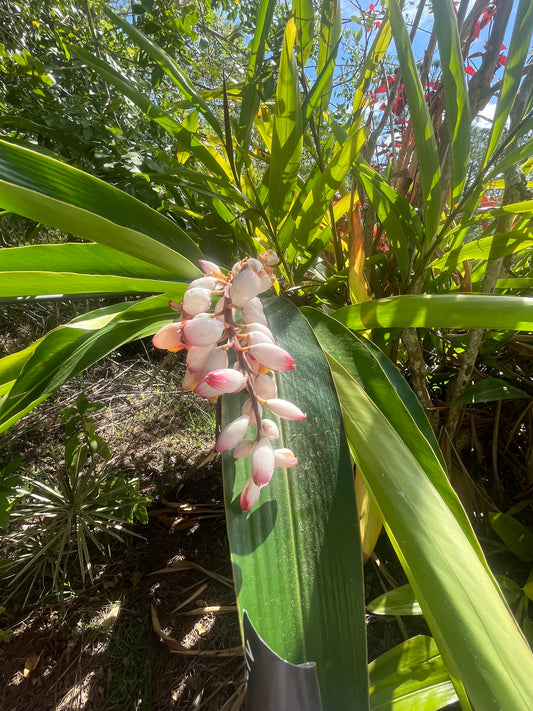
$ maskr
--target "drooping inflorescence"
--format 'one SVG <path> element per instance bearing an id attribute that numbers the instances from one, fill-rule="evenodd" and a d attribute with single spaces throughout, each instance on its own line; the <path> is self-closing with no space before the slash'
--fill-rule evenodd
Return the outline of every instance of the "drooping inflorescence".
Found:
<path id="1" fill-rule="evenodd" d="M 171 308 L 181 312 L 181 318 L 162 327 L 153 338 L 153 346 L 172 351 L 187 350 L 187 367 L 182 387 L 206 398 L 215 399 L 221 395 L 247 390 L 249 396 L 242 408 L 241 415 L 227 425 L 218 436 L 214 449 L 219 452 L 232 449 L 235 460 L 251 456 L 252 475 L 244 485 L 240 499 L 242 511 L 249 511 L 259 498 L 260 490 L 270 482 L 275 466 L 290 468 L 298 463 L 292 451 L 285 448 L 273 449 L 272 442 L 280 437 L 279 428 L 273 420 L 263 417 L 263 407 L 285 420 L 298 420 L 307 417 L 295 404 L 277 397 L 277 385 L 269 373 L 294 369 L 294 361 L 290 354 L 275 344 L 275 339 L 270 330 L 258 295 L 271 287 L 275 279 L 271 267 L 279 261 L 273 252 L 267 251 L 256 258 L 246 258 L 236 263 L 228 274 L 224 275 L 216 264 L 203 260 L 198 261 L 205 276 L 191 282 L 186 290 L 181 304 L 170 303 Z M 255 438 L 246 438 L 249 426 L 256 428 Z M 220 297 L 211 313 L 213 296 Z M 235 362 L 231 365 L 229 354 L 232 350 Z"/>

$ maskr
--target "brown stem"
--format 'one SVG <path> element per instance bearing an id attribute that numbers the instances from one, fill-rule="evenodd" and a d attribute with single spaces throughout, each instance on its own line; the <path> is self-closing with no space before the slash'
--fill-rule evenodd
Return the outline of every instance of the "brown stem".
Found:
<path id="1" fill-rule="evenodd" d="M 426 367 L 419 339 L 415 328 L 408 328 L 403 330 L 401 335 L 401 339 L 407 351 L 411 368 L 411 385 L 419 401 L 422 405 L 427 415 L 433 429 L 437 431 L 439 423 L 439 413 L 433 409 L 433 404 L 428 392 L 426 385 Z"/>

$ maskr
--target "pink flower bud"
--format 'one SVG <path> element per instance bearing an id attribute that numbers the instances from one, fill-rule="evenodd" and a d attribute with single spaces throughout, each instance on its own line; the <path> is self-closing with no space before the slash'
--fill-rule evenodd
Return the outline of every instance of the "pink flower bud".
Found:
<path id="1" fill-rule="evenodd" d="M 285 468 L 296 466 L 298 463 L 298 461 L 291 450 L 284 448 L 274 450 L 275 466 L 279 466 Z"/>
<path id="2" fill-rule="evenodd" d="M 216 274 L 220 274 L 220 268 L 214 263 L 207 260 L 199 259 L 198 263 L 200 267 L 205 274 L 210 275 L 214 273 Z"/>
<path id="3" fill-rule="evenodd" d="M 244 458 L 250 456 L 255 445 L 255 440 L 249 439 L 244 439 L 235 446 L 233 453 L 233 458 L 238 459 Z"/>
<path id="4" fill-rule="evenodd" d="M 187 291 L 193 288 L 204 288 L 210 291 L 219 290 L 223 288 L 223 283 L 217 278 L 213 276 L 207 276 L 205 277 L 201 277 L 192 281 L 187 287 Z"/>
<path id="5" fill-rule="evenodd" d="M 256 426 L 256 418 L 254 410 L 251 399 L 247 399 L 242 407 L 241 414 L 249 416 L 250 420 L 250 426 Z M 260 413 L 261 415 L 262 410 L 261 406 L 258 407 Z"/>
<path id="6" fill-rule="evenodd" d="M 275 381 L 268 374 L 259 374 L 253 378 L 253 387 L 257 395 L 261 398 L 266 400 L 268 399 L 277 397 L 277 387 Z"/>
<path id="7" fill-rule="evenodd" d="M 183 322 L 176 322 L 163 326 L 153 337 L 152 342 L 155 347 L 159 349 L 165 349 L 171 351 L 178 351 L 186 347 L 182 340 L 182 326 Z"/>
<path id="8" fill-rule="evenodd" d="M 249 478 L 245 484 L 242 490 L 240 498 L 240 505 L 243 512 L 248 512 L 255 504 L 258 500 L 260 495 L 260 487 L 256 485 L 252 478 Z"/>
<path id="9" fill-rule="evenodd" d="M 295 368 L 294 360 L 290 354 L 276 345 L 269 343 L 257 343 L 259 344 L 250 346 L 249 353 L 263 365 L 274 371 L 287 371 Z"/>
<path id="10" fill-rule="evenodd" d="M 254 272 L 252 268 L 244 268 L 236 276 L 231 285 L 231 300 L 233 305 L 237 307 L 242 307 L 245 303 L 258 294 L 261 287 L 261 281 L 258 275 Z"/>
<path id="11" fill-rule="evenodd" d="M 265 403 L 266 407 L 283 419 L 292 420 L 298 420 L 306 418 L 306 415 L 295 405 L 289 401 L 281 399 L 267 399 Z"/>
<path id="12" fill-rule="evenodd" d="M 219 394 L 231 393 L 238 392 L 244 386 L 244 376 L 239 370 L 228 368 L 211 371 L 205 376 L 204 381 Z"/>
<path id="13" fill-rule="evenodd" d="M 194 389 L 195 394 L 208 398 L 216 398 L 220 396 L 220 393 L 206 383 L 202 381 Z"/>
<path id="14" fill-rule="evenodd" d="M 214 370 L 224 369 L 228 367 L 228 359 L 227 350 L 221 347 L 218 347 L 211 350 L 205 363 L 206 373 Z"/>
<path id="15" fill-rule="evenodd" d="M 201 347 L 197 346 L 189 347 L 187 351 L 187 357 L 186 361 L 188 369 L 196 373 L 202 373 L 201 381 L 204 375 L 209 371 L 206 367 L 207 360 L 211 352 L 215 349 L 215 345 Z"/>
<path id="16" fill-rule="evenodd" d="M 215 344 L 223 335 L 225 328 L 223 323 L 213 318 L 208 314 L 199 314 L 192 319 L 185 322 L 183 330 L 185 340 L 188 345 L 197 346 L 207 346 Z"/>
<path id="17" fill-rule="evenodd" d="M 261 432 L 262 436 L 270 440 L 278 439 L 280 435 L 278 426 L 275 422 L 269 419 L 261 419 Z"/>
<path id="18" fill-rule="evenodd" d="M 240 416 L 228 424 L 222 431 L 216 441 L 215 449 L 218 453 L 232 448 L 241 441 L 244 437 L 248 428 L 249 422 L 249 418 L 246 416 Z"/>
<path id="19" fill-rule="evenodd" d="M 208 289 L 204 288 L 194 287 L 192 288 L 188 288 L 185 293 L 183 299 L 183 307 L 184 311 L 193 316 L 206 311 L 210 308 L 211 304 L 212 292 Z"/>
<path id="20" fill-rule="evenodd" d="M 274 452 L 269 440 L 263 436 L 256 445 L 252 454 L 252 477 L 255 483 L 260 487 L 267 485 L 270 481 L 272 477 L 275 465 L 274 458 Z"/>

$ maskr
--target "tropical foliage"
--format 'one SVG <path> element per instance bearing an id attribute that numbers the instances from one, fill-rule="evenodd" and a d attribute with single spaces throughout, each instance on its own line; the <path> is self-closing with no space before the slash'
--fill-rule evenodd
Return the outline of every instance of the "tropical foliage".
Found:
<path id="1" fill-rule="evenodd" d="M 316 661 L 322 709 L 409 708 L 438 709 L 458 698 L 463 709 L 526 709 L 533 694 L 533 658 L 525 637 L 489 567 L 463 507 L 448 479 L 461 446 L 460 425 L 472 381 L 498 372 L 496 352 L 519 331 L 533 331 L 530 264 L 532 198 L 528 180 L 532 142 L 533 72 L 530 58 L 533 17 L 531 2 L 486 3 L 419 2 L 407 21 L 397 0 L 353 10 L 352 34 L 343 33 L 340 0 L 294 0 L 290 8 L 263 0 L 240 4 L 232 19 L 223 3 L 210 3 L 210 23 L 228 21 L 226 36 L 243 61 L 232 66 L 224 52 L 206 81 L 193 55 L 201 46 L 185 11 L 175 20 L 185 32 L 165 33 L 157 2 L 134 5 L 135 16 L 95 3 L 84 25 L 85 39 L 56 27 L 46 46 L 60 53 L 62 68 L 49 73 L 38 42 L 20 54 L 6 46 L 5 86 L 17 77 L 42 108 L 37 121 L 27 115 L 35 100 L 16 108 L 5 91 L 0 146 L 0 204 L 4 210 L 72 235 L 76 241 L 6 247 L 0 253 L 0 298 L 7 300 L 105 295 L 116 300 L 51 331 L 35 343 L 0 360 L 0 429 L 4 431 L 70 378 L 126 341 L 151 335 L 173 320 L 167 301 L 180 302 L 189 282 L 200 276 L 198 258 L 214 259 L 225 272 L 235 260 L 271 249 L 279 256 L 277 295 L 264 301 L 265 314 L 279 346 L 294 355 L 297 371 L 276 379 L 281 398 L 296 402 L 308 414 L 304 423 L 283 423 L 281 436 L 298 458 L 299 466 L 278 473 L 249 515 L 242 515 L 237 498 L 250 475 L 248 460 L 223 456 L 227 517 L 239 606 L 274 653 L 293 663 Z M 412 639 L 371 667 L 370 695 L 367 686 L 362 574 L 352 463 L 364 484 L 360 498 L 376 510 L 398 555 L 434 639 Z M 59 100 L 75 112 L 62 90 L 63 74 L 91 84 L 91 125 L 79 133 L 86 117 L 80 105 L 68 131 L 54 125 Z M 237 396 L 223 396 L 222 425 L 241 413 Z M 488 130 L 475 118 L 490 106 L 494 113 Z M 420 23 L 427 23 L 429 38 L 420 54 Z M 411 388 L 396 367 L 398 362 L 408 375 Z"/>

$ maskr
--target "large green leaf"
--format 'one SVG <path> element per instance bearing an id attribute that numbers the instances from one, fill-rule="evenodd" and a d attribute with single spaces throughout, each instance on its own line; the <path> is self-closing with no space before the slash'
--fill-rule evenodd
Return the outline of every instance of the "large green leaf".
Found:
<path id="1" fill-rule="evenodd" d="M 502 87 L 496 107 L 490 139 L 487 147 L 484 165 L 491 159 L 505 128 L 506 123 L 515 102 L 522 78 L 522 74 L 527 57 L 531 50 L 531 40 L 533 29 L 533 5 L 530 0 L 519 0 L 518 4 L 502 82 Z"/>
<path id="2" fill-rule="evenodd" d="M 370 711 L 439 711 L 458 699 L 435 641 L 429 637 L 420 635 L 409 639 L 386 652 L 369 664 L 370 690 Z"/>
<path id="3" fill-rule="evenodd" d="M 351 332 L 339 322 L 315 309 L 303 307 L 302 311 L 307 317 L 324 352 L 342 366 L 366 393 L 380 410 L 416 458 L 426 475 L 455 516 L 472 546 L 478 553 L 480 559 L 484 564 L 484 557 L 465 513 L 450 485 L 445 469 L 444 460 L 434 433 L 419 402 L 408 384 L 388 358 L 369 340 Z"/>
<path id="4" fill-rule="evenodd" d="M 0 432 L 4 431 L 72 377 L 126 342 L 152 334 L 161 326 L 171 321 L 173 313 L 168 306 L 168 295 L 154 297 L 137 302 L 121 303 L 94 311 L 75 319 L 68 324 L 52 330 L 33 347 L 22 353 L 21 357 L 7 356 L 7 367 L 3 368 L 3 360 L 0 360 L 0 374 L 3 380 L 18 375 L 0 403 Z M 182 284 L 181 293 L 177 291 L 171 295 L 179 298 L 186 287 Z"/>
<path id="5" fill-rule="evenodd" d="M 249 460 L 235 461 L 230 453 L 223 458 L 227 523 L 240 612 L 246 609 L 256 630 L 276 653 L 292 663 L 316 662 L 324 711 L 355 711 L 368 708 L 368 698 L 361 557 L 352 467 L 344 436 L 341 416 L 327 363 L 307 322 L 297 309 L 282 298 L 265 300 L 265 312 L 278 344 L 295 357 L 296 370 L 276 376 L 280 397 L 294 402 L 307 413 L 307 420 L 295 422 L 281 421 L 281 445 L 290 447 L 299 459 L 299 466 L 289 470 L 276 470 L 270 485 L 262 490 L 260 501 L 247 517 L 239 508 L 239 494 L 249 474 Z M 240 415 L 240 397 L 226 395 L 223 399 L 223 424 Z"/>
<path id="6" fill-rule="evenodd" d="M 320 19 L 321 23 L 319 35 L 318 52 L 317 75 L 320 75 L 323 71 L 326 79 L 321 97 L 318 103 L 318 125 L 322 120 L 322 114 L 328 107 L 333 84 L 333 75 L 335 67 L 335 59 L 337 54 L 341 31 L 341 11 L 340 0 L 322 0 L 320 8 Z"/>
<path id="7" fill-rule="evenodd" d="M 53 226 L 64 231 L 114 248 L 166 270 L 184 279 L 190 279 L 200 275 L 200 270 L 193 264 L 202 255 L 183 230 L 159 213 L 118 189 L 73 167 L 23 147 L 0 141 L 0 205 L 6 210 Z"/>
<path id="8" fill-rule="evenodd" d="M 456 14 L 452 0 L 436 0 L 432 4 L 435 19 L 434 26 L 438 40 L 440 60 L 440 66 L 442 70 L 446 100 L 446 122 L 450 143 L 452 183 L 452 204 L 455 205 L 462 191 L 468 171 L 470 152 L 470 126 L 471 122 L 470 107 Z"/>
<path id="9" fill-rule="evenodd" d="M 301 103 L 298 88 L 298 72 L 294 49 L 296 34 L 296 24 L 292 18 L 286 25 L 280 62 L 271 149 L 270 164 L 265 179 L 268 189 L 269 216 L 274 230 L 286 213 L 293 199 L 293 195 L 301 160 L 303 144 Z"/>
<path id="10" fill-rule="evenodd" d="M 172 291 L 175 287 L 181 294 L 183 286 L 174 274 L 136 258 L 98 244 L 71 243 L 54 245 L 39 245 L 1 249 L 0 254 L 0 298 L 16 299 L 26 296 L 86 294 L 93 293 L 162 293 Z"/>
<path id="11" fill-rule="evenodd" d="M 527 708 L 533 695 L 533 656 L 501 592 L 476 548 L 471 544 L 460 522 L 421 467 L 416 457 L 391 424 L 347 370 L 331 356 L 329 360 L 343 412 L 347 435 L 358 466 L 381 516 L 455 685 L 461 694 L 463 685 L 474 708 L 480 711 Z"/>
<path id="12" fill-rule="evenodd" d="M 461 294 L 429 295 L 405 295 L 371 301 L 342 308 L 335 312 L 335 318 L 353 330 L 362 330 L 378 328 L 399 328 L 416 327 L 462 329 L 478 328 L 504 330 L 533 330 L 533 298 L 526 297 Z"/>
<path id="13" fill-rule="evenodd" d="M 402 74 L 402 78 L 409 106 L 412 126 L 416 145 L 422 190 L 425 221 L 426 238 L 428 245 L 436 234 L 441 211 L 440 207 L 441 197 L 439 157 L 431 119 L 413 53 L 405 23 L 397 0 L 387 0 L 391 26 Z"/>
<path id="14" fill-rule="evenodd" d="M 272 20 L 276 0 L 261 0 L 258 8 L 255 26 L 255 33 L 250 45 L 247 75 L 243 89 L 241 107 L 237 129 L 237 137 L 246 158 L 252 126 L 260 103 L 260 97 L 258 89 L 259 79 L 261 74 L 267 37 Z"/>
<path id="15" fill-rule="evenodd" d="M 407 584 L 386 592 L 373 600 L 367 604 L 367 609 L 374 614 L 381 615 L 395 615 L 399 616 L 406 615 L 423 615 L 422 610 L 414 594 L 412 587 Z"/>
<path id="16" fill-rule="evenodd" d="M 312 46 L 314 23 L 314 10 L 312 0 L 293 0 L 294 19 L 297 27 L 296 46 L 298 62 L 300 67 L 304 67 L 312 52 Z"/>

